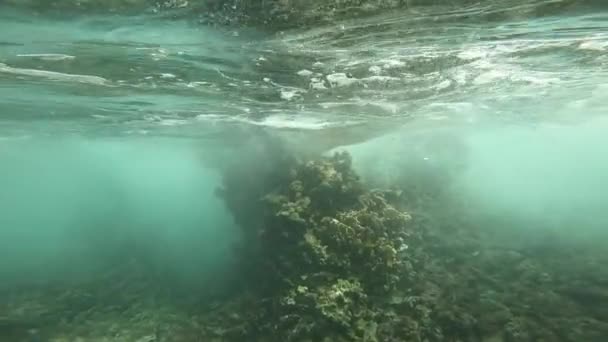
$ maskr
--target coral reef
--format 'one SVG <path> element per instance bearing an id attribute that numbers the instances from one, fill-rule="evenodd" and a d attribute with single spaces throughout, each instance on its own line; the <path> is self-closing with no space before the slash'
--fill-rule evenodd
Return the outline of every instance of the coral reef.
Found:
<path id="1" fill-rule="evenodd" d="M 243 216 L 249 210 L 233 210 L 234 215 L 257 244 L 256 253 L 250 253 L 247 268 L 255 268 L 255 278 L 249 278 L 251 300 L 248 304 L 256 314 L 246 315 L 248 322 L 256 322 L 230 340 L 285 341 L 574 341 L 581 339 L 596 341 L 608 335 L 605 312 L 593 309 L 593 314 L 583 314 L 585 300 L 593 299 L 603 301 L 605 290 L 601 285 L 578 292 L 568 275 L 558 281 L 551 275 L 566 266 L 553 264 L 564 251 L 552 250 L 553 261 L 506 246 L 497 246 L 495 237 L 473 220 L 465 207 L 450 199 L 441 198 L 442 192 L 421 191 L 421 199 L 413 203 L 416 192 L 367 190 L 354 171 L 349 154 L 339 153 L 332 156 L 309 160 L 283 159 L 278 163 L 265 165 L 284 176 L 268 175 L 277 182 L 268 187 L 260 186 L 253 193 L 251 187 L 243 187 L 238 173 L 226 173 L 224 198 L 231 208 L 238 208 L 231 199 L 243 197 L 238 193 L 247 192 L 250 202 L 239 201 L 240 205 L 254 208 L 259 220 L 253 221 Z M 585 262 L 599 257 L 595 248 L 570 259 Z M 585 282 L 585 287 L 600 280 Z M 240 167 L 241 174 L 249 172 Z"/>
<path id="2" fill-rule="evenodd" d="M 39 341 L 207 341 L 220 342 L 260 341 L 337 342 L 458 341 L 486 342 L 579 341 L 601 342 L 608 338 L 608 273 L 603 270 L 608 258 L 602 243 L 579 244 L 545 239 L 533 246 L 508 245 L 475 221 L 465 205 L 425 193 L 425 200 L 411 206 L 412 193 L 367 189 L 354 171 L 349 154 L 337 153 L 332 156 L 301 159 L 272 143 L 260 147 L 264 154 L 251 154 L 226 165 L 223 187 L 219 192 L 243 230 L 244 242 L 237 251 L 242 261 L 238 289 L 222 296 L 207 294 L 207 289 L 179 291 L 170 279 L 158 279 L 145 263 L 130 262 L 117 265 L 108 273 L 87 281 L 52 287 L 46 285 L 0 289 L 0 341 Z"/>

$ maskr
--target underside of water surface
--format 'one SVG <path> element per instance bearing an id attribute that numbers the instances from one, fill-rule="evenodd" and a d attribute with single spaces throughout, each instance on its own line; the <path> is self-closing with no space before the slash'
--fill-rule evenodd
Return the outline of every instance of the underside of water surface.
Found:
<path id="1" fill-rule="evenodd" d="M 608 157 L 605 152 L 608 142 L 608 4 L 594 0 L 396 1 L 387 0 L 311 1 L 0 0 L 0 341 L 15 342 L 162 342 L 219 341 L 234 342 L 393 342 L 402 341 L 451 342 L 608 342 L 608 211 Z"/>

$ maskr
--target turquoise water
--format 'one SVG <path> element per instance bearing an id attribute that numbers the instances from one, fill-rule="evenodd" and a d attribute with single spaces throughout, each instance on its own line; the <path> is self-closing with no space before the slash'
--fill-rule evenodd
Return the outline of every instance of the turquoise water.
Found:
<path id="1" fill-rule="evenodd" d="M 240 286 L 233 245 L 243 237 L 231 209 L 215 194 L 226 168 L 236 167 L 253 182 L 274 161 L 277 143 L 289 150 L 317 154 L 343 149 L 351 152 L 355 168 L 368 184 L 384 187 L 403 186 L 424 201 L 412 200 L 406 208 L 433 217 L 450 229 L 462 222 L 450 215 L 462 215 L 464 224 L 446 233 L 454 242 L 437 260 L 448 263 L 465 255 L 486 256 L 495 269 L 485 264 L 478 269 L 505 286 L 472 295 L 481 302 L 491 291 L 516 295 L 515 283 L 529 281 L 523 261 L 508 274 L 512 259 L 502 260 L 496 251 L 533 257 L 530 273 L 554 277 L 557 290 L 547 290 L 551 305 L 520 293 L 524 305 L 537 306 L 539 316 L 563 307 L 562 332 L 551 322 L 553 341 L 606 341 L 608 333 L 608 276 L 603 270 L 608 222 L 608 158 L 606 154 L 608 121 L 608 6 L 584 1 L 560 8 L 560 1 L 499 2 L 468 5 L 412 7 L 368 18 L 339 21 L 331 25 L 275 32 L 262 28 L 201 25 L 196 17 L 156 14 L 66 15 L 29 12 L 0 6 L 0 294 L 8 299 L 0 307 L 0 341 L 19 341 L 34 337 L 52 341 L 100 341 L 114 322 L 104 314 L 82 317 L 81 330 L 48 318 L 56 307 L 74 307 L 49 300 L 63 286 L 84 281 L 98 284 L 81 291 L 99 303 L 117 297 L 98 288 L 110 288 L 98 278 L 118 270 L 109 282 L 134 274 L 132 261 L 152 290 L 133 281 L 124 287 L 143 297 L 115 318 L 125 323 L 132 311 L 148 314 L 111 340 L 146 341 L 197 341 L 174 332 L 159 332 L 159 324 L 196 315 L 191 308 Z M 468 339 L 446 328 L 442 341 L 549 341 L 530 333 L 500 335 L 501 328 Z M 473 226 L 480 241 L 458 240 L 460 230 Z M 568 321 L 568 312 L 588 323 Z M 184 310 L 167 298 L 188 303 Z M 580 296 L 551 297 L 580 291 Z M 456 281 L 454 292 L 466 286 Z M 519 328 L 527 326 L 521 313 Z"/>

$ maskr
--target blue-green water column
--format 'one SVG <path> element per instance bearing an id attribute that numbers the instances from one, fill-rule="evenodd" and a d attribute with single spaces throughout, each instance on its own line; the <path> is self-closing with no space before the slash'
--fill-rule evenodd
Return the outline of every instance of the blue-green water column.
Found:
<path id="1" fill-rule="evenodd" d="M 126 262 L 132 259 L 185 281 L 198 281 L 213 276 L 225 267 L 231 252 L 232 242 L 238 238 L 232 219 L 213 192 L 219 181 L 219 174 L 204 167 L 205 149 L 193 141 L 164 139 L 117 139 L 95 140 L 54 138 L 50 139 L 25 139 L 0 142 L 0 273 L 4 285 L 12 283 L 52 282 L 89 276 L 109 265 Z"/>

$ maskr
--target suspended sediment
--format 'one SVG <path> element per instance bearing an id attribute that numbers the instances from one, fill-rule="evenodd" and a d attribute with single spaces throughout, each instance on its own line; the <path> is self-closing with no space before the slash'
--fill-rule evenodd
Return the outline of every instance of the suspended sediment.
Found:
<path id="1" fill-rule="evenodd" d="M 545 126 L 547 121 L 583 121 L 604 114 L 606 46 L 602 11 L 571 15 L 594 1 L 478 1 L 468 8 L 469 1 L 306 1 L 6 0 L 1 2 L 42 12 L 88 13 L 86 23 L 37 21 L 44 18 L 6 12 L 8 36 L 0 69 L 5 76 L 0 143 L 0 232 L 0 263 L 0 342 L 196 341 L 227 342 L 424 342 L 604 342 L 608 340 L 608 280 L 605 223 L 605 121 L 593 121 L 575 126 Z M 247 39 L 248 29 L 232 31 L 232 24 L 278 31 L 300 26 L 316 29 L 276 34 L 271 43 Z M 200 22 L 231 27 L 229 35 L 215 35 L 214 30 L 198 30 Z M 450 123 L 472 130 L 471 146 L 464 146 L 457 130 Z M 408 10 L 363 21 L 349 20 L 395 8 Z M 428 11 L 407 6 L 430 3 L 444 5 Z M 222 246 L 235 235 L 227 261 Z M 40 26 L 48 33 L 38 44 Z M 78 136 L 55 145 L 52 140 Z M 529 23 L 524 17 L 546 17 Z"/>
<path id="2" fill-rule="evenodd" d="M 216 292 L 203 288 L 180 289 L 142 259 L 128 254 L 108 271 L 88 280 L 48 286 L 43 284 L 1 289 L 0 336 L 3 341 L 144 341 L 582 341 L 602 341 L 608 334 L 608 294 L 605 290 L 608 274 L 603 271 L 604 255 L 586 245 L 528 250 L 503 247 L 473 222 L 464 207 L 427 193 L 417 201 L 412 201 L 413 195 L 397 183 L 387 190 L 371 189 L 359 178 L 348 152 L 338 152 L 333 155 L 303 158 L 277 148 L 271 153 L 225 163 L 222 183 L 217 192 L 231 212 L 242 231 L 243 240 L 235 247 L 236 264 L 231 272 L 230 285 Z"/>

